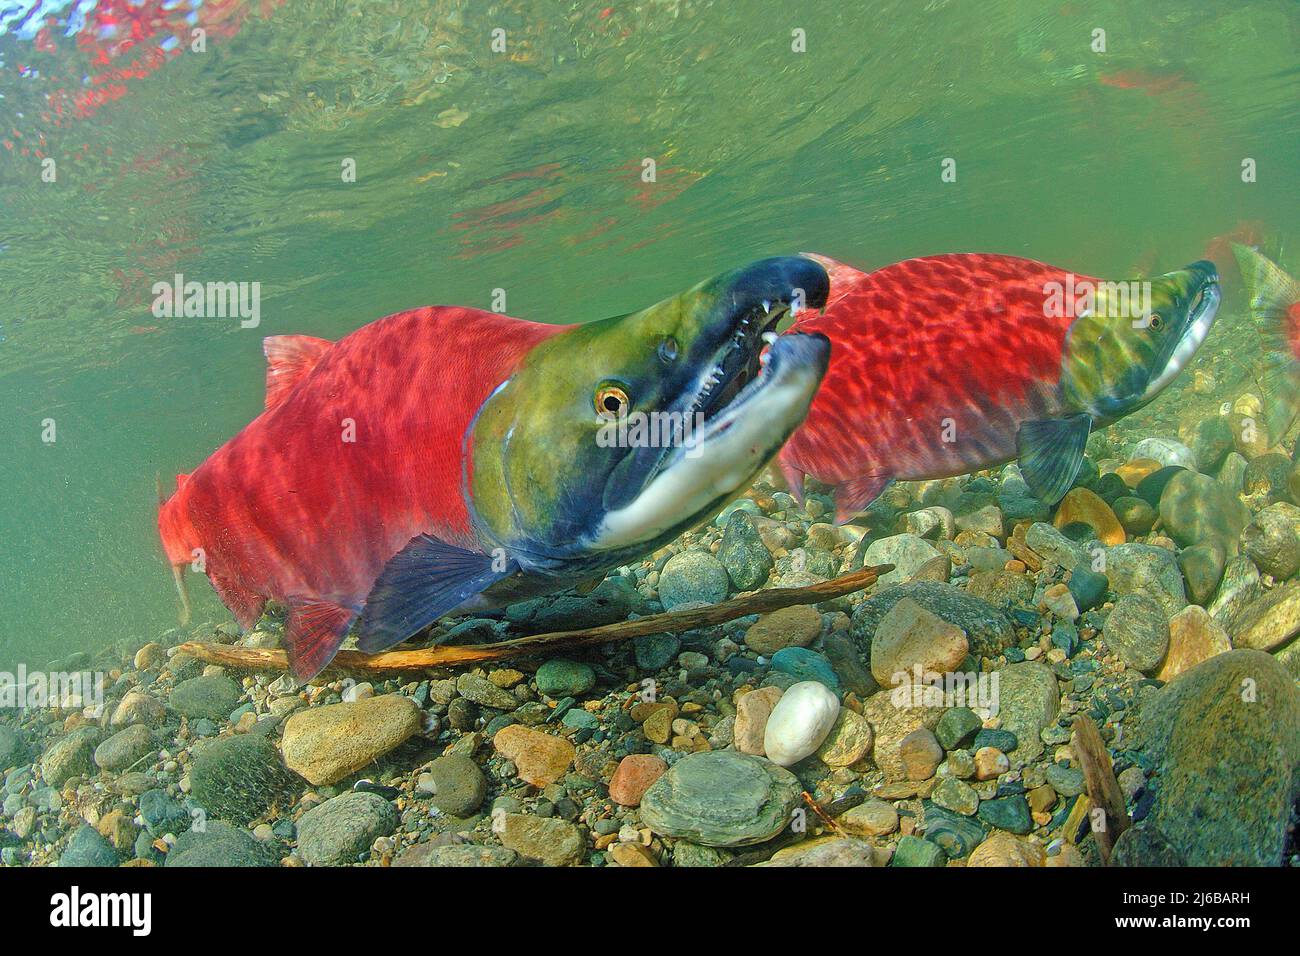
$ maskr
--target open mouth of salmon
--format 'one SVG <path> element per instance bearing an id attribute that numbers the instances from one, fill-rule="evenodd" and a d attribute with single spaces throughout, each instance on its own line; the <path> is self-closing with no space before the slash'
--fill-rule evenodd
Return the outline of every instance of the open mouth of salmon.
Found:
<path id="1" fill-rule="evenodd" d="M 1189 294 L 1181 333 L 1170 338 L 1164 353 L 1157 359 L 1156 367 L 1161 370 L 1148 384 L 1144 397 L 1152 397 L 1163 389 L 1191 360 L 1208 335 L 1216 317 L 1221 298 L 1221 292 L 1217 270 L 1212 262 L 1202 261 L 1187 267 L 1197 278 L 1197 285 Z"/>
<path id="2" fill-rule="evenodd" d="M 703 375 L 698 393 L 686 415 L 693 421 L 699 415 L 706 423 L 722 415 L 748 386 L 761 378 L 768 360 L 768 347 L 776 340 L 776 327 L 791 311 L 791 303 L 764 301 L 740 317 L 738 326 L 730 340 L 719 352 L 715 364 Z"/>

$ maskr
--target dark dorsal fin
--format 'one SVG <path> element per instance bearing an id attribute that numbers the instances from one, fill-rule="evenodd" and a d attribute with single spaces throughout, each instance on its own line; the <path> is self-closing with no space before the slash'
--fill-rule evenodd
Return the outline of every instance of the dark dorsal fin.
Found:
<path id="1" fill-rule="evenodd" d="M 263 338 L 263 348 L 267 361 L 265 409 L 269 411 L 282 402 L 297 383 L 310 372 L 333 343 L 327 340 L 303 335 L 282 335 Z"/>

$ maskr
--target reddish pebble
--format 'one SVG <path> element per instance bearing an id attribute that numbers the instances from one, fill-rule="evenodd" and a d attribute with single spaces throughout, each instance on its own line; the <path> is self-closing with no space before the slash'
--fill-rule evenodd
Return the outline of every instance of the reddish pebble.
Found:
<path id="1" fill-rule="evenodd" d="M 657 756 L 642 754 L 633 754 L 623 758 L 618 765 L 609 783 L 609 796 L 615 802 L 621 805 L 631 807 L 638 806 L 644 794 L 655 781 L 667 770 L 667 764 Z"/>

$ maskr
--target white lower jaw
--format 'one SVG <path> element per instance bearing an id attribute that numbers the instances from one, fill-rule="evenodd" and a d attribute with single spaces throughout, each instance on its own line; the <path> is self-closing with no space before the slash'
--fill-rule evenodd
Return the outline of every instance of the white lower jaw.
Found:
<path id="1" fill-rule="evenodd" d="M 697 515 L 720 498 L 729 497 L 742 490 L 780 447 L 773 443 L 774 436 L 786 437 L 803 420 L 821 379 L 817 369 L 785 362 L 767 381 L 759 380 L 760 387 L 750 396 L 738 396 L 732 407 L 708 424 L 693 448 L 679 450 L 674 461 L 652 481 L 632 503 L 608 513 L 587 543 L 594 550 L 613 550 L 655 540 L 690 516 Z"/>
<path id="2" fill-rule="evenodd" d="M 1143 401 L 1150 401 L 1171 382 L 1193 357 L 1207 336 L 1217 314 L 1218 293 L 1206 291 L 1206 295 L 1214 294 L 1214 301 L 1206 304 L 1201 313 L 1193 322 L 1183 336 L 1161 373 L 1149 383 L 1143 395 Z"/>

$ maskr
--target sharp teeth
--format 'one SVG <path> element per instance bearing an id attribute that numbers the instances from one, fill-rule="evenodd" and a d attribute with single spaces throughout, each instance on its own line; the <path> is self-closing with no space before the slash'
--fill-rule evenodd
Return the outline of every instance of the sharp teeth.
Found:
<path id="1" fill-rule="evenodd" d="M 767 344 L 770 345 L 774 344 L 777 339 L 777 334 L 773 331 L 763 332 L 761 337 L 762 341 Z"/>
<path id="2" fill-rule="evenodd" d="M 770 304 L 769 300 L 763 300 L 762 303 L 763 309 L 765 314 L 770 313 Z"/>

